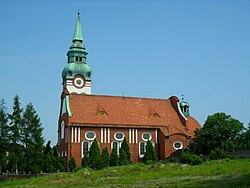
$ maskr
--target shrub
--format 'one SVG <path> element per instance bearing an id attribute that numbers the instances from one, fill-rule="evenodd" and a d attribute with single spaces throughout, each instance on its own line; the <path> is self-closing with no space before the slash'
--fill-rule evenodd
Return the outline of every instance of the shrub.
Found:
<path id="1" fill-rule="evenodd" d="M 152 160 L 153 162 L 153 163 L 157 161 L 157 157 L 155 151 L 155 150 L 152 143 L 150 142 L 152 141 L 148 141 L 146 147 L 146 152 L 143 158 L 143 162 L 146 164 L 148 160 Z"/>
<path id="2" fill-rule="evenodd" d="M 99 169 L 101 166 L 100 161 L 101 163 L 100 151 L 98 143 L 96 140 L 96 138 L 91 145 L 89 153 L 89 159 L 90 163 L 89 163 L 90 168 L 95 169 Z"/>
<path id="3" fill-rule="evenodd" d="M 84 168 L 88 167 L 90 162 L 89 159 L 89 155 L 87 152 L 82 159 L 81 167 L 82 166 Z"/>
<path id="4" fill-rule="evenodd" d="M 230 156 L 227 152 L 219 149 L 214 149 L 216 150 L 212 150 L 209 156 L 209 159 L 212 160 L 216 160 L 220 159 L 229 158 Z"/>
<path id="5" fill-rule="evenodd" d="M 109 157 L 108 150 L 106 147 L 102 150 L 101 159 L 102 163 L 101 167 L 104 168 L 109 166 L 109 159 L 110 161 Z"/>
<path id="6" fill-rule="evenodd" d="M 69 168 L 70 172 L 74 172 L 76 167 L 76 162 L 73 156 L 71 159 L 70 157 L 69 164 Z"/>
<path id="7" fill-rule="evenodd" d="M 202 163 L 203 162 L 201 157 L 196 155 L 189 152 L 182 152 L 181 155 L 181 163 L 183 163 L 193 165 L 198 165 Z"/>
<path id="8" fill-rule="evenodd" d="M 115 147 L 113 147 L 110 158 L 110 166 L 118 166 L 119 159 L 117 153 L 117 148 Z"/>

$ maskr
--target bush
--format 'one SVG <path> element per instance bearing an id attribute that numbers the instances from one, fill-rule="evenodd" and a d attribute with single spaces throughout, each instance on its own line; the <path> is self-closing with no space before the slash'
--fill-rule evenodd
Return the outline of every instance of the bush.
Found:
<path id="1" fill-rule="evenodd" d="M 189 152 L 182 152 L 181 155 L 181 163 L 183 163 L 193 165 L 198 165 L 202 163 L 203 162 L 201 157 L 196 155 Z"/>
<path id="2" fill-rule="evenodd" d="M 81 167 L 82 166 L 84 168 L 89 167 L 89 162 L 90 164 L 89 158 L 88 154 L 89 155 L 87 152 L 82 159 Z"/>
<path id="3" fill-rule="evenodd" d="M 146 164 L 148 160 L 154 161 L 153 162 L 153 163 L 157 161 L 157 157 L 155 151 L 155 149 L 152 143 L 150 142 L 152 141 L 148 141 L 146 147 L 146 152 L 143 158 L 143 162 Z"/>
<path id="4" fill-rule="evenodd" d="M 118 166 L 119 158 L 117 154 L 117 148 L 115 147 L 113 147 L 110 158 L 110 159 L 109 163 L 110 161 L 110 166 Z"/>
<path id="5" fill-rule="evenodd" d="M 76 162 L 73 156 L 71 159 L 70 157 L 69 164 L 69 168 L 70 172 L 74 172 L 76 167 Z"/>
<path id="6" fill-rule="evenodd" d="M 102 150 L 101 159 L 102 164 L 101 167 L 104 168 L 105 168 L 109 166 L 109 159 L 110 161 L 109 156 L 108 149 L 106 147 Z"/>
<path id="7" fill-rule="evenodd" d="M 230 154 L 229 156 L 228 152 L 218 149 L 216 149 L 212 151 L 211 152 L 209 156 L 209 159 L 212 160 L 217 160 L 226 158 L 230 158 Z"/>

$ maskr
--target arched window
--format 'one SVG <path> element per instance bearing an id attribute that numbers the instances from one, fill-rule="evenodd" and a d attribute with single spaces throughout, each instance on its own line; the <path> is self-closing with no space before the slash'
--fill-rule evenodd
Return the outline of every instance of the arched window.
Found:
<path id="1" fill-rule="evenodd" d="M 111 145 L 111 149 L 116 148 L 117 152 L 117 155 L 119 155 L 119 153 L 120 143 L 116 141 L 113 141 Z"/>
<path id="2" fill-rule="evenodd" d="M 140 142 L 139 147 L 139 151 L 140 157 L 143 157 L 145 155 L 146 151 L 146 142 Z"/>
<path id="3" fill-rule="evenodd" d="M 89 141 L 83 141 L 82 144 L 82 157 L 87 153 L 89 152 L 90 145 L 91 145 Z"/>
<path id="4" fill-rule="evenodd" d="M 63 120 L 61 123 L 61 139 L 64 139 L 64 134 L 65 124 Z"/>

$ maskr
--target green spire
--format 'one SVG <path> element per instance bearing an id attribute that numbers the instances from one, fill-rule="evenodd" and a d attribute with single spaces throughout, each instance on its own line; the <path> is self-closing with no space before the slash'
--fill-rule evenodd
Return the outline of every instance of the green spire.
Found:
<path id="1" fill-rule="evenodd" d="M 73 38 L 73 43 L 75 41 L 79 41 L 83 42 L 82 32 L 81 28 L 80 17 L 80 15 L 78 11 L 78 15 L 75 27 Z"/>

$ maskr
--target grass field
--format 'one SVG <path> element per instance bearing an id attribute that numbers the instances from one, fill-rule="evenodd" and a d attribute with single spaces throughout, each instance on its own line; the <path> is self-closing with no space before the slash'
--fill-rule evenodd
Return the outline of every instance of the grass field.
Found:
<path id="1" fill-rule="evenodd" d="M 173 163 L 149 165 L 139 164 L 117 167 L 110 167 L 102 170 L 96 171 L 89 169 L 82 169 L 74 173 L 57 173 L 39 177 L 34 177 L 27 179 L 10 180 L 0 183 L 0 187 L 75 187 L 221 187 L 219 188 L 226 187 L 250 187 L 250 159 L 239 159 L 235 160 L 225 159 L 223 160 L 206 162 L 197 166 L 193 166 L 182 164 Z"/>

